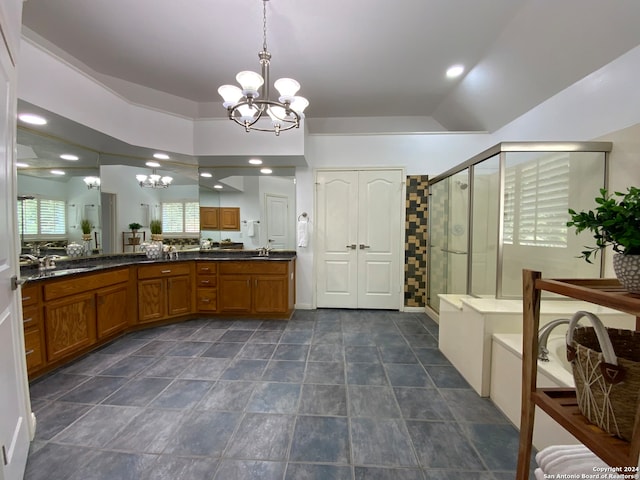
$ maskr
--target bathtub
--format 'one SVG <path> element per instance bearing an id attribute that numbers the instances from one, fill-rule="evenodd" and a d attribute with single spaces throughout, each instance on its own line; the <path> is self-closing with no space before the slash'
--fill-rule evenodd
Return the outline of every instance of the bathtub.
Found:
<path id="1" fill-rule="evenodd" d="M 522 334 L 493 334 L 492 339 L 492 347 L 490 397 L 495 404 L 509 419 L 517 428 L 520 424 L 521 398 L 522 360 Z M 562 333 L 563 329 L 559 327 L 548 340 L 549 362 L 538 361 L 538 369 L 537 382 L 538 387 L 575 387 L 570 364 L 566 359 L 566 350 L 565 337 Z M 536 407 L 535 420 L 533 436 L 533 446 L 539 450 L 551 445 L 566 444 L 578 444 L 582 443 L 576 439 L 544 412 Z"/>

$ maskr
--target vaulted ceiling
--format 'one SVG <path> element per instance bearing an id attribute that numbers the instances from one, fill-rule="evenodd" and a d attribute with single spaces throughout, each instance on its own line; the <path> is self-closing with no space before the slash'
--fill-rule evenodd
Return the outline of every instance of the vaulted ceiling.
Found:
<path id="1" fill-rule="evenodd" d="M 300 94 L 310 99 L 307 120 L 311 132 L 334 133 L 325 118 L 342 118 L 334 124 L 348 132 L 352 117 L 375 117 L 378 131 L 413 130 L 494 131 L 598 68 L 640 44 L 640 2 L 634 0 L 400 0 L 268 0 L 267 6 L 267 43 L 272 55 L 271 80 L 284 76 L 295 78 L 302 84 Z M 76 66 L 131 101 L 192 118 L 222 117 L 226 115 L 217 92 L 218 85 L 234 83 L 237 71 L 259 69 L 257 54 L 262 46 L 262 0 L 26 0 L 23 12 L 23 34 Z M 452 64 L 464 64 L 467 72 L 456 80 L 446 79 L 445 70 Z"/>

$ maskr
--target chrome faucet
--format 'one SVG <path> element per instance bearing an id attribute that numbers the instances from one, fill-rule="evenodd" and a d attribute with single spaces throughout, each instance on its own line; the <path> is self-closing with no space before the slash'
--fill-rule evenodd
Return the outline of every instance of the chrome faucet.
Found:
<path id="1" fill-rule="evenodd" d="M 58 255 L 46 255 L 40 259 L 40 269 L 48 270 L 50 269 L 54 269 L 56 266 L 54 261 L 60 258 Z"/>
<path id="2" fill-rule="evenodd" d="M 34 263 L 38 263 L 40 259 L 35 256 L 30 254 L 21 254 L 19 259 L 23 259 L 28 260 Z"/>
<path id="3" fill-rule="evenodd" d="M 263 256 L 268 257 L 271 250 L 271 247 L 267 245 L 268 246 L 258 248 L 258 252 L 259 256 Z"/>
<path id="4" fill-rule="evenodd" d="M 547 347 L 548 339 L 551 333 L 554 329 L 560 325 L 566 324 L 568 325 L 571 320 L 563 318 L 561 319 L 557 319 L 550 322 L 541 327 L 538 332 L 538 359 L 542 361 L 549 361 L 548 355 L 549 351 Z"/>

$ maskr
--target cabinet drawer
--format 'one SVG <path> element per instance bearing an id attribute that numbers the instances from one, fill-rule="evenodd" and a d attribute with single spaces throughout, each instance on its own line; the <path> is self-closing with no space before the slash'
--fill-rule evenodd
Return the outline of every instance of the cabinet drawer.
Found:
<path id="1" fill-rule="evenodd" d="M 44 353 L 41 332 L 42 332 L 40 328 L 34 328 L 25 332 L 25 349 L 27 369 L 30 372 L 39 368 L 44 364 Z"/>
<path id="2" fill-rule="evenodd" d="M 217 283 L 217 276 L 211 275 L 199 275 L 197 278 L 197 285 L 198 287 L 209 288 L 216 287 Z"/>
<path id="3" fill-rule="evenodd" d="M 22 285 L 22 302 L 23 306 L 37 304 L 40 299 L 40 292 L 41 290 L 39 285 L 35 285 Z"/>
<path id="4" fill-rule="evenodd" d="M 197 309 L 200 311 L 217 311 L 217 293 L 216 289 L 202 288 L 197 288 Z"/>
<path id="5" fill-rule="evenodd" d="M 257 260 L 249 260 L 244 262 L 240 261 L 236 262 L 234 261 L 222 263 L 219 265 L 219 274 L 286 274 L 288 269 L 288 261 L 271 261 L 267 260 L 263 261 Z"/>
<path id="6" fill-rule="evenodd" d="M 215 275 L 217 272 L 217 264 L 212 262 L 202 262 L 197 264 L 197 274 L 202 275 Z"/>
<path id="7" fill-rule="evenodd" d="M 40 306 L 36 305 L 30 305 L 23 308 L 23 326 L 25 330 L 36 327 L 42 327 L 42 311 Z"/>
<path id="8" fill-rule="evenodd" d="M 149 265 L 138 267 L 138 279 L 154 278 L 178 275 L 186 275 L 190 274 L 191 270 L 190 264 L 185 262 L 180 263 L 166 263 L 155 265 Z"/>
<path id="9" fill-rule="evenodd" d="M 71 278 L 65 278 L 58 280 L 49 282 L 44 285 L 44 299 L 47 301 L 70 295 L 84 292 L 111 285 L 128 281 L 129 277 L 129 268 L 123 268 L 115 270 L 99 273 L 87 272 Z"/>

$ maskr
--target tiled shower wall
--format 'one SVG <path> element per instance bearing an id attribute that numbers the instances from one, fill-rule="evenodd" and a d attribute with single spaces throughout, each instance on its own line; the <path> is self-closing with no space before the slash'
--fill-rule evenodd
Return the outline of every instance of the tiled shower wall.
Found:
<path id="1" fill-rule="evenodd" d="M 425 307 L 427 298 L 426 279 L 428 228 L 428 176 L 418 175 L 413 175 L 406 178 L 406 214 L 405 237 L 405 258 L 404 267 L 405 271 L 404 282 L 404 305 L 414 307 Z"/>

